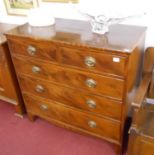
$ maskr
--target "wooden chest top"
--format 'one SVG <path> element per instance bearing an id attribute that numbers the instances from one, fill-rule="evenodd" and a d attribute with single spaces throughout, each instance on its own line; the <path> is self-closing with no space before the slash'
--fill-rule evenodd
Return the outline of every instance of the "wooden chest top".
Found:
<path id="1" fill-rule="evenodd" d="M 67 19 L 56 19 L 56 23 L 54 26 L 40 27 L 33 27 L 28 24 L 23 25 L 16 28 L 6 33 L 12 36 L 27 37 L 32 38 L 38 40 L 42 39 L 45 40 L 49 40 L 55 43 L 60 43 L 83 47 L 85 47 L 103 50 L 110 50 L 118 52 L 127 53 L 129 53 L 133 51 L 138 43 L 140 38 L 145 35 L 145 32 L 146 28 L 144 27 L 124 25 L 118 24 L 110 26 L 110 30 L 107 34 L 103 35 L 100 35 L 92 33 L 90 23 L 87 21 L 65 20 Z"/>

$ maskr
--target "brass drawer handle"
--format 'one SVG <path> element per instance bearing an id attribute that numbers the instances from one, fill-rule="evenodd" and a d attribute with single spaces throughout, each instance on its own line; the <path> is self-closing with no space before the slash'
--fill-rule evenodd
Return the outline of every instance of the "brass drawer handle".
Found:
<path id="1" fill-rule="evenodd" d="M 29 55 L 34 56 L 36 52 L 36 48 L 34 46 L 30 45 L 27 47 L 27 51 Z"/>
<path id="2" fill-rule="evenodd" d="M 87 100 L 86 102 L 89 108 L 95 109 L 96 108 L 96 104 L 94 100 Z"/>
<path id="3" fill-rule="evenodd" d="M 37 93 L 38 92 L 39 93 L 44 92 L 44 90 L 45 90 L 43 86 L 39 85 L 37 85 L 35 89 Z"/>
<path id="4" fill-rule="evenodd" d="M 88 121 L 88 123 L 89 127 L 94 128 L 98 127 L 97 126 L 96 122 L 92 121 Z"/>
<path id="5" fill-rule="evenodd" d="M 95 88 L 97 83 L 96 82 L 95 80 L 91 79 L 87 79 L 86 81 L 86 85 L 91 88 Z"/>
<path id="6" fill-rule="evenodd" d="M 48 110 L 48 106 L 43 104 L 39 107 L 43 110 Z"/>
<path id="7" fill-rule="evenodd" d="M 35 66 L 32 67 L 32 72 L 35 73 L 39 73 L 41 70 L 39 67 Z"/>
<path id="8" fill-rule="evenodd" d="M 95 67 L 96 63 L 96 59 L 90 56 L 87 56 L 85 59 L 85 64 L 89 67 Z"/>

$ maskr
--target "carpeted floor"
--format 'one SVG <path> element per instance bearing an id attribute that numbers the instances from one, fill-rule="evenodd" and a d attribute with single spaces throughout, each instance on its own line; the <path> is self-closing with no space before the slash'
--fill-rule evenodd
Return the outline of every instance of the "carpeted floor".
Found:
<path id="1" fill-rule="evenodd" d="M 52 125 L 42 119 L 38 119 L 34 122 L 30 122 L 25 115 L 23 120 L 14 115 L 14 110 L 13 106 L 0 100 L 0 155 L 115 155 L 114 146 L 102 140 L 87 136 L 84 136 Z"/>

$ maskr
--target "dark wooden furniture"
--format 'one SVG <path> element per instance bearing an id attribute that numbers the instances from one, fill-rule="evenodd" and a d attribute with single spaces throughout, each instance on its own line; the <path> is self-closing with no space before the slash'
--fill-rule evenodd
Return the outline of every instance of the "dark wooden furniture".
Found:
<path id="1" fill-rule="evenodd" d="M 137 94 L 132 104 L 133 108 L 133 118 L 132 123 L 129 134 L 129 138 L 128 151 L 127 155 L 153 155 L 154 153 L 154 108 L 153 101 L 154 103 L 153 88 L 153 73 L 154 53 L 154 49 L 150 47 L 146 50 L 145 57 L 144 69 L 143 74 L 143 78 L 139 87 L 137 91 Z"/>
<path id="2" fill-rule="evenodd" d="M 3 34 L 7 31 L 17 26 L 15 25 L 8 24 L 2 23 L 0 23 L 0 99 L 6 101 L 15 105 L 16 114 L 20 115 L 20 116 L 22 115 L 24 111 L 22 97 L 19 88 L 16 76 L 14 70 L 14 69 L 9 51 L 8 45 L 6 39 L 6 38 Z"/>
<path id="3" fill-rule="evenodd" d="M 34 121 L 34 116 L 38 116 L 47 120 L 57 125 L 76 131 L 104 139 L 116 145 L 117 154 L 121 154 L 122 140 L 122 134 L 129 107 L 134 94 L 139 79 L 143 53 L 143 48 L 146 28 L 124 25 L 115 25 L 110 27 L 110 32 L 105 35 L 97 35 L 92 33 L 90 24 L 88 22 L 58 19 L 57 18 L 55 27 L 34 28 L 26 24 L 8 32 L 6 35 L 8 40 L 12 58 L 15 67 L 27 110 L 30 119 Z"/>

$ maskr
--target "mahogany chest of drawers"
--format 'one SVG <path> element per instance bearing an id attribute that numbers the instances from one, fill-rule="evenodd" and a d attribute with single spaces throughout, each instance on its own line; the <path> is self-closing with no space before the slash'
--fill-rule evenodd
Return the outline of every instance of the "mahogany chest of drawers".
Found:
<path id="1" fill-rule="evenodd" d="M 90 25 L 88 22 L 58 19 L 56 21 L 56 25 L 42 28 L 36 28 L 32 27 L 27 24 L 18 27 L 6 33 L 12 58 L 17 74 L 27 111 L 30 119 L 33 120 L 35 116 L 38 116 L 58 125 L 78 132 L 87 134 L 101 138 L 115 144 L 117 150 L 117 154 L 120 154 L 122 145 L 122 135 L 128 110 L 136 88 L 141 71 L 140 68 L 142 63 L 144 39 L 145 37 L 145 28 L 141 27 L 122 25 L 115 25 L 110 27 L 110 32 L 105 35 L 97 35 L 92 33 Z"/>
<path id="2" fill-rule="evenodd" d="M 4 23 L 0 23 L 0 99 L 8 102 L 14 105 L 15 107 L 16 114 L 20 115 L 21 116 L 24 112 L 24 106 L 22 98 L 18 84 L 16 75 L 15 74 L 14 68 L 12 62 L 9 50 L 6 38 L 4 35 L 5 32 L 11 29 L 16 27 L 16 25 L 8 24 Z"/>

